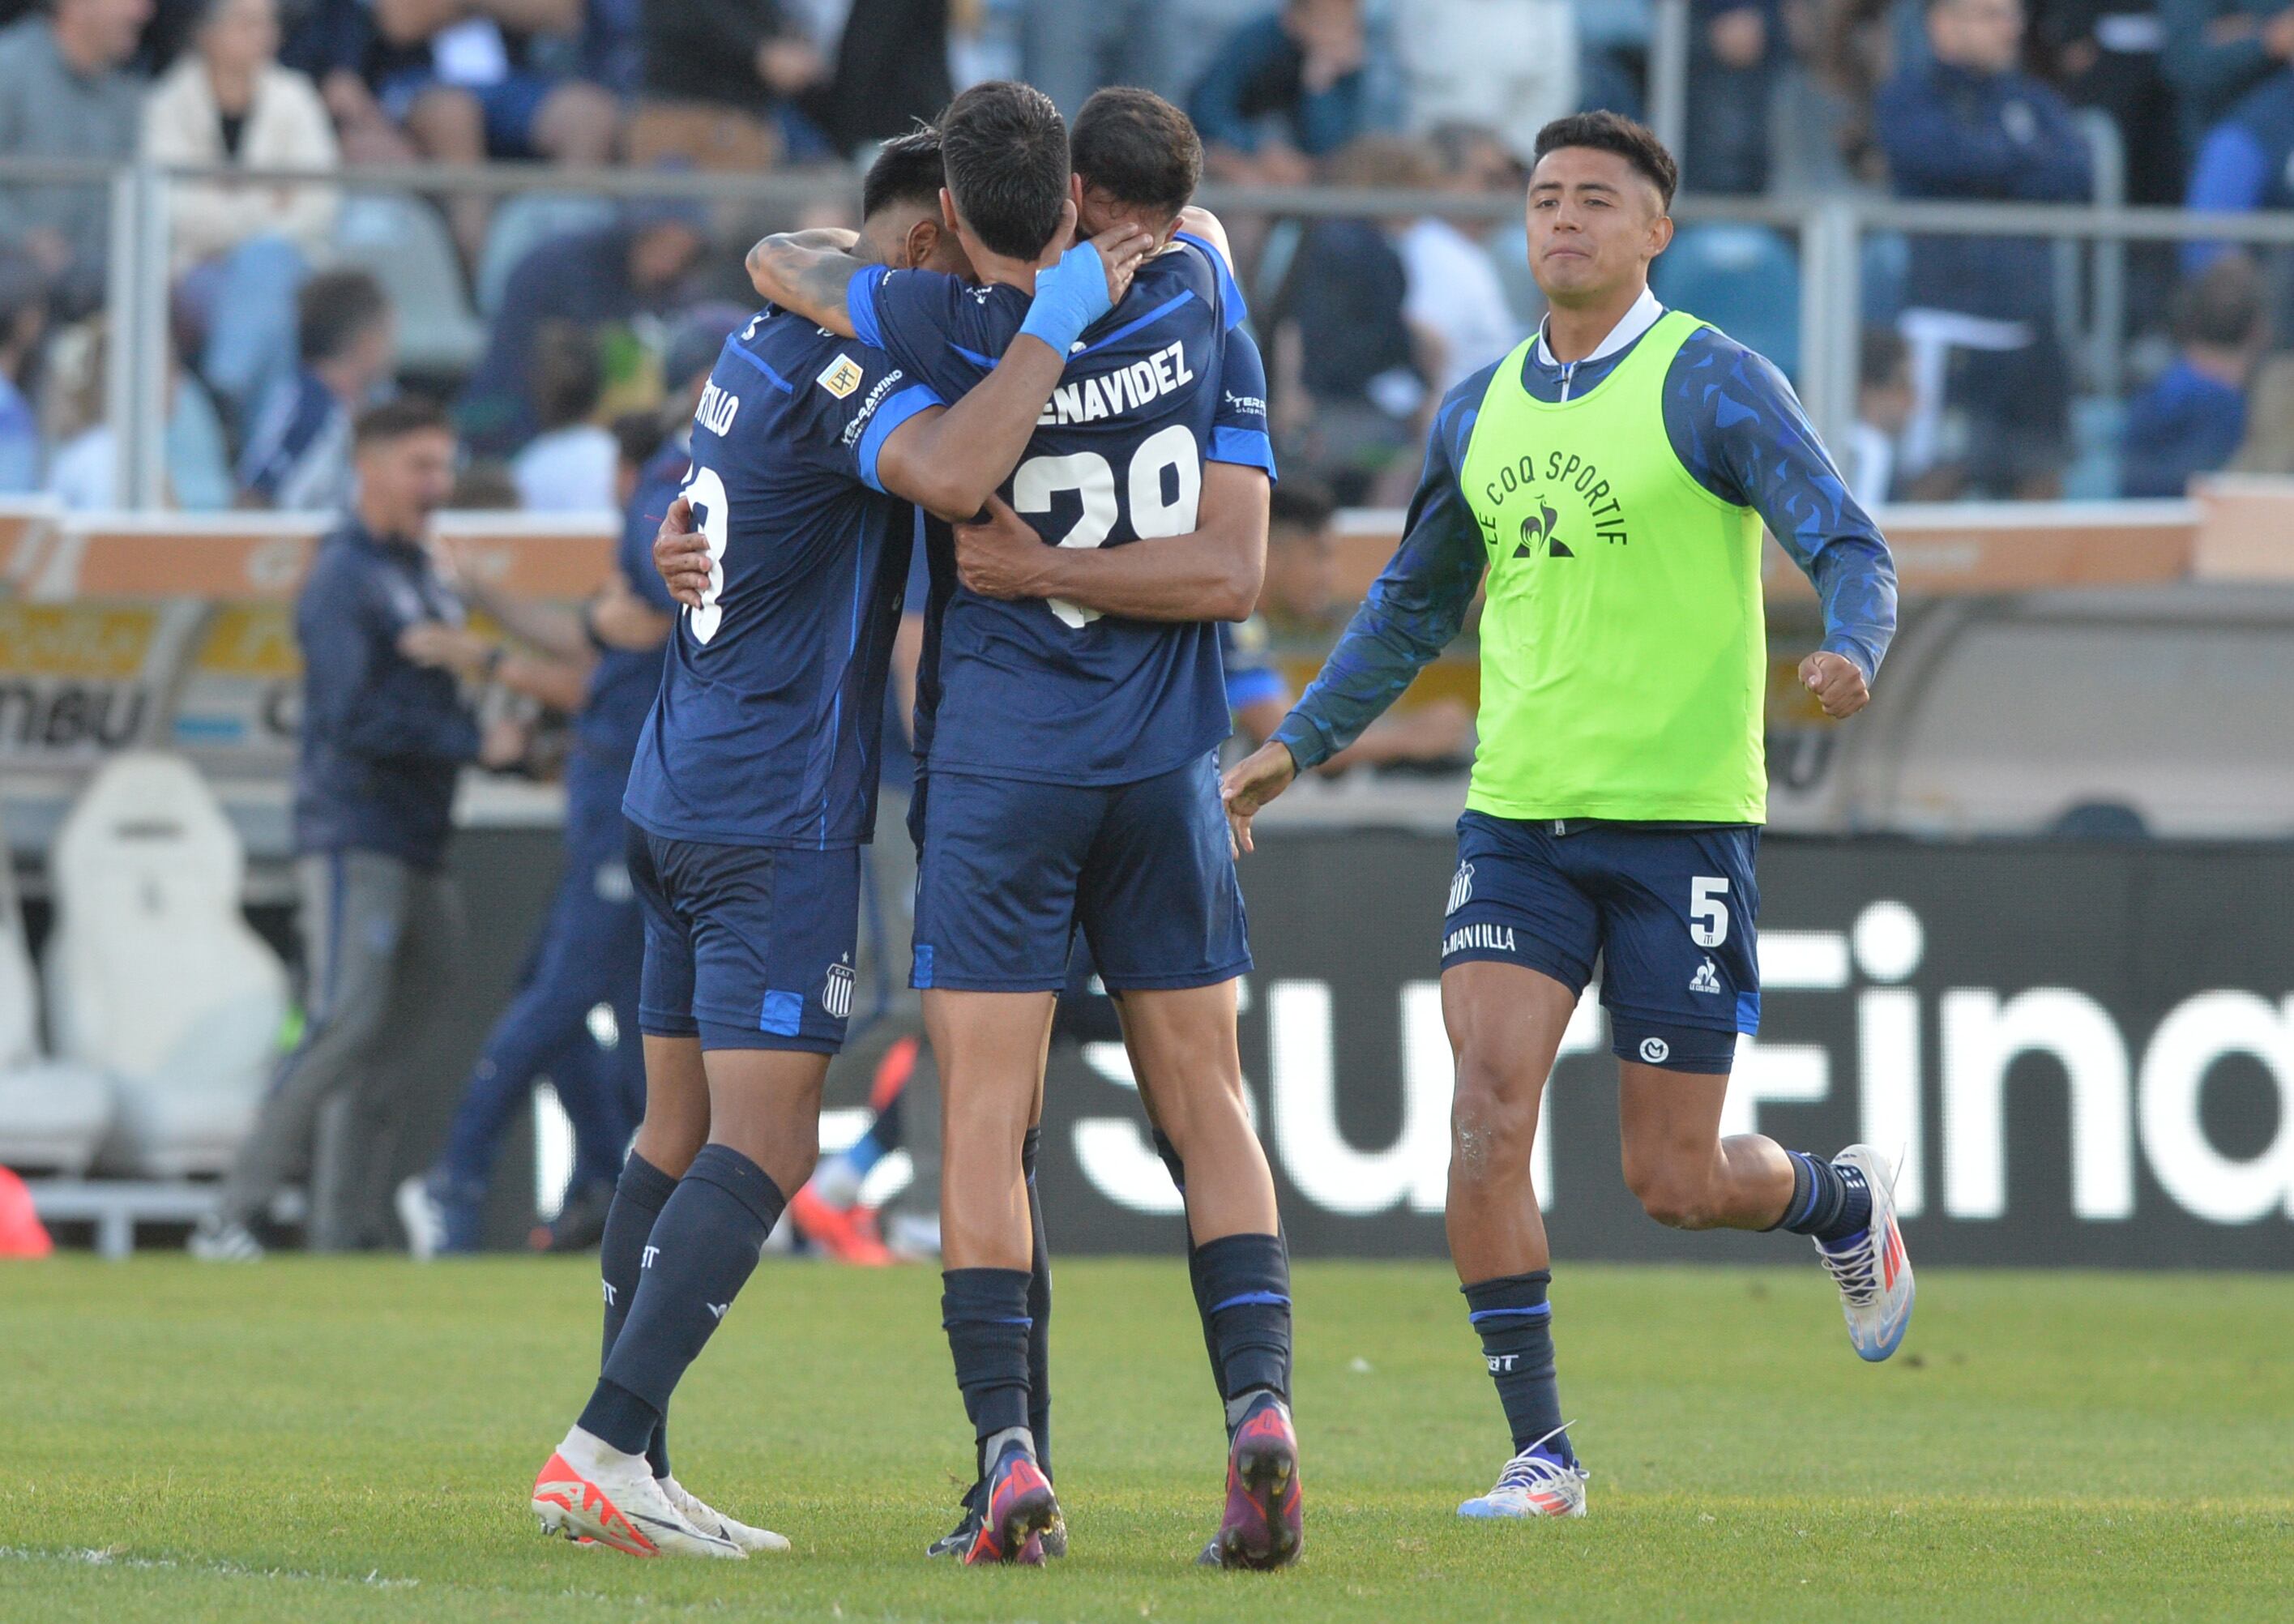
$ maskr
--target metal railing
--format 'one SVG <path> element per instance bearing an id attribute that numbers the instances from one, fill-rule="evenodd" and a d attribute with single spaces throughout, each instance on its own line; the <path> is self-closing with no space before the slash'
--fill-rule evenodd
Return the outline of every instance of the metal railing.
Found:
<path id="1" fill-rule="evenodd" d="M 348 167 L 329 172 L 0 158 L 0 187 L 40 184 L 104 185 L 110 209 L 108 411 L 118 453 L 118 492 L 130 505 L 156 505 L 164 493 L 169 293 L 169 189 L 179 181 L 227 179 L 242 183 L 323 184 L 345 194 L 582 193 L 621 199 L 671 197 L 789 210 L 826 201 L 857 202 L 858 177 L 840 170 L 742 175 L 521 165 Z M 1794 198 L 1679 197 L 1673 213 L 1685 226 L 1729 222 L 1769 228 L 1794 241 L 1799 264 L 1800 395 L 1820 434 L 1838 445 L 1853 419 L 1864 298 L 1864 241 L 1873 233 L 2048 238 L 2096 256 L 2081 345 L 2096 383 L 2115 388 L 2124 338 L 2124 245 L 2217 241 L 2260 247 L 2294 247 L 2294 213 L 2201 214 L 2159 207 L 1920 202 L 1847 194 Z M 1206 185 L 1200 200 L 1217 212 L 1300 220 L 1435 214 L 1462 222 L 1501 223 L 1521 218 L 1523 200 L 1514 194 Z"/>

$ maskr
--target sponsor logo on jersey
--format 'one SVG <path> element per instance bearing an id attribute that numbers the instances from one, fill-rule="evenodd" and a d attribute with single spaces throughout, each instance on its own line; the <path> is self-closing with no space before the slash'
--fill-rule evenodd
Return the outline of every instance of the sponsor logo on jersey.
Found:
<path id="1" fill-rule="evenodd" d="M 1501 466 L 1485 484 L 1481 518 L 1486 543 L 1495 547 L 1499 541 L 1495 511 L 1518 494 L 1535 502 L 1538 512 L 1520 521 L 1513 558 L 1575 556 L 1575 548 L 1554 540 L 1558 518 L 1554 502 L 1573 502 L 1582 517 L 1566 521 L 1574 536 L 1590 529 L 1594 538 L 1618 546 L 1629 543 L 1626 518 L 1615 488 L 1592 461 L 1556 450 L 1541 456 L 1533 451 Z"/>
<path id="2" fill-rule="evenodd" d="M 1052 427 L 1098 420 L 1147 406 L 1159 398 L 1195 381 L 1195 374 L 1186 361 L 1184 343 L 1174 343 L 1145 358 L 1115 371 L 1061 385 L 1038 417 L 1038 427 Z"/>
<path id="3" fill-rule="evenodd" d="M 1670 1046 L 1664 1040 L 1655 1037 L 1643 1039 L 1639 1048 L 1639 1056 L 1644 1062 L 1653 1065 L 1661 1065 L 1670 1057 Z"/>
<path id="4" fill-rule="evenodd" d="M 1511 953 L 1517 951 L 1515 934 L 1511 927 L 1492 924 L 1470 924 L 1450 933 L 1444 938 L 1443 955 L 1446 957 L 1466 951 L 1477 950 Z"/>
<path id="5" fill-rule="evenodd" d="M 1474 865 L 1469 862 L 1462 862 L 1456 871 L 1449 893 L 1445 913 L 1454 913 L 1473 896 Z"/>
<path id="6" fill-rule="evenodd" d="M 818 376 L 817 383 L 838 399 L 847 398 L 859 387 L 864 376 L 863 367 L 849 355 L 840 354 L 833 363 Z"/>
<path id="7" fill-rule="evenodd" d="M 1555 510 L 1541 502 L 1539 513 L 1522 519 L 1519 528 L 1520 540 L 1514 556 L 1517 558 L 1535 557 L 1540 543 L 1543 544 L 1547 556 L 1554 558 L 1572 558 L 1575 554 L 1556 534 L 1558 517 Z"/>
<path id="8" fill-rule="evenodd" d="M 843 1019 L 850 1016 L 854 985 L 854 972 L 849 965 L 840 964 L 830 966 L 823 990 L 822 1001 L 826 1013 L 834 1018 Z"/>
<path id="9" fill-rule="evenodd" d="M 1694 993 L 1720 996 L 1723 990 L 1718 977 L 1714 962 L 1707 957 L 1692 977 L 1688 989 Z"/>
<path id="10" fill-rule="evenodd" d="M 901 380 L 904 373 L 896 369 L 889 372 L 875 384 L 843 429 L 841 437 L 842 445 L 849 447 L 857 442 L 877 409 L 895 385 Z M 849 396 L 850 389 L 842 392 Z"/>

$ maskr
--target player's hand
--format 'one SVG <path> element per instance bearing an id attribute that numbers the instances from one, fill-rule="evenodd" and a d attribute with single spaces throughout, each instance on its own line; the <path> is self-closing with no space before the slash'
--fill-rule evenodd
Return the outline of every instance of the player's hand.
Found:
<path id="1" fill-rule="evenodd" d="M 956 525 L 956 560 L 960 582 L 968 589 L 982 596 L 1008 600 L 1051 596 L 1043 581 L 1051 551 L 1034 530 L 998 497 L 989 496 L 986 520 Z"/>
<path id="2" fill-rule="evenodd" d="M 588 609 L 588 626 L 599 641 L 614 649 L 642 651 L 658 647 L 662 643 L 668 617 L 633 592 L 625 579 L 617 571 L 609 580 Z"/>
<path id="3" fill-rule="evenodd" d="M 409 661 L 426 667 L 450 670 L 464 675 L 476 675 L 484 669 L 494 649 L 490 642 L 466 629 L 435 621 L 419 621 L 405 628 L 397 641 L 398 652 Z"/>
<path id="4" fill-rule="evenodd" d="M 681 494 L 670 506 L 655 535 L 652 559 L 671 596 L 681 604 L 696 608 L 701 608 L 712 569 L 706 540 L 695 531 L 691 502 Z"/>
<path id="5" fill-rule="evenodd" d="M 1110 308 L 1121 302 L 1139 264 L 1158 245 L 1154 235 L 1132 224 L 1114 226 L 1093 238 L 1090 244 L 1099 252 L 1107 278 Z"/>
<path id="6" fill-rule="evenodd" d="M 1798 676 L 1804 688 L 1815 696 L 1826 714 L 1834 720 L 1851 717 L 1869 704 L 1870 693 L 1865 675 L 1854 661 L 1834 652 L 1818 651 L 1809 655 L 1798 666 Z"/>
<path id="7" fill-rule="evenodd" d="M 1231 840 L 1237 856 L 1255 850 L 1250 825 L 1256 814 L 1287 788 L 1297 775 L 1297 764 L 1286 746 L 1279 740 L 1270 740 L 1224 774 L 1221 788 L 1222 798 L 1230 824 Z"/>

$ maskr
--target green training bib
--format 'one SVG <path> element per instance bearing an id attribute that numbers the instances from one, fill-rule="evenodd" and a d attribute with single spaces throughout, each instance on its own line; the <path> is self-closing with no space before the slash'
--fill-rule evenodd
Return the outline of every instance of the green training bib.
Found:
<path id="1" fill-rule="evenodd" d="M 1501 818 L 1763 822 L 1767 804 L 1762 721 L 1767 657 L 1758 515 L 1706 492 L 1675 456 L 1664 425 L 1662 393 L 1670 363 L 1701 322 L 1675 311 L 1663 316 L 1607 378 L 1582 398 L 1550 404 L 1530 396 L 1519 381 L 1532 339 L 1498 367 L 1469 436 L 1459 477 L 1488 551 L 1477 750 L 1467 806 Z"/>

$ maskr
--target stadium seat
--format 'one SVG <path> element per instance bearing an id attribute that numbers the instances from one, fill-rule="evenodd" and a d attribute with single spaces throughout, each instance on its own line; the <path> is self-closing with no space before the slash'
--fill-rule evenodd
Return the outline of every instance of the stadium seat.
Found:
<path id="1" fill-rule="evenodd" d="M 168 1178 L 223 1171 L 249 1129 L 267 1082 L 288 1003 L 283 966 L 247 923 L 240 906 L 245 858 L 237 835 L 198 772 L 180 757 L 139 752 L 113 758 L 96 777 L 62 825 L 49 858 L 58 917 L 45 960 L 50 1027 L 61 1055 L 108 1073 L 118 1101 L 113 1130 L 99 1158 L 108 1169 Z"/>
<path id="2" fill-rule="evenodd" d="M 476 300 L 479 315 L 489 321 L 495 314 L 512 270 L 530 251 L 546 241 L 601 228 L 612 223 L 617 211 L 612 200 L 596 196 L 552 192 L 525 192 L 507 200 L 493 215 L 477 272 Z"/>
<path id="3" fill-rule="evenodd" d="M 0 861 L 0 1165 L 78 1175 L 90 1164 L 113 1118 L 112 1091 L 102 1073 L 85 1066 L 52 1062 L 42 1057 L 37 1037 L 35 982 L 8 864 Z"/>
<path id="4" fill-rule="evenodd" d="M 1738 342 L 1769 358 L 1789 376 L 1796 374 L 1799 357 L 1800 265 L 1785 237 L 1765 226 L 1723 222 L 1684 228 L 1653 268 L 1652 285 L 1664 304 L 1710 322 Z"/>
<path id="5" fill-rule="evenodd" d="M 344 261 L 368 270 L 378 280 L 396 309 L 398 361 L 403 369 L 418 372 L 460 372 L 474 365 L 485 343 L 484 327 L 471 310 L 452 240 L 437 211 L 423 198 L 386 193 L 361 193 L 347 198 L 337 223 L 334 242 Z"/>

